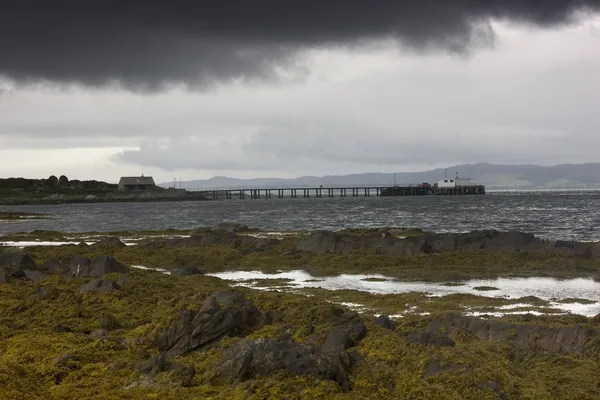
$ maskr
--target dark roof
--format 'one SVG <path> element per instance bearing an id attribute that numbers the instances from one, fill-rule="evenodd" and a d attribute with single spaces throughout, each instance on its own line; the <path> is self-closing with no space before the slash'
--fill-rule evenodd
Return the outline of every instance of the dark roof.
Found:
<path id="1" fill-rule="evenodd" d="M 141 176 L 143 177 L 121 177 L 120 182 L 119 180 L 119 185 L 155 185 L 155 183 L 152 177 L 147 177 Z"/>

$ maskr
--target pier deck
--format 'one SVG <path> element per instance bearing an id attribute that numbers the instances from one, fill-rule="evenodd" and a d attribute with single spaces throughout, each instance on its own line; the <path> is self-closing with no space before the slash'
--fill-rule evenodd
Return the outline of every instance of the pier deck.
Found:
<path id="1" fill-rule="evenodd" d="M 434 186 L 414 185 L 407 186 L 395 186 L 387 187 L 371 186 L 349 187 L 306 187 L 272 188 L 206 189 L 198 189 L 197 191 L 205 195 L 207 198 L 216 200 L 223 199 L 243 199 L 248 198 L 252 199 L 291 198 L 306 198 L 363 197 L 378 196 L 378 197 L 401 196 L 461 195 L 481 195 L 485 194 L 485 185 L 478 185 L 460 186 L 452 188 L 438 188 Z"/>

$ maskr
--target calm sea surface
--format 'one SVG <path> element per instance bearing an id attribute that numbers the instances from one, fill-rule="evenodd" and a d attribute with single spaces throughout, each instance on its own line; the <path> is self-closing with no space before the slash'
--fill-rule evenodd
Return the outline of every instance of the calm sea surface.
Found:
<path id="1" fill-rule="evenodd" d="M 274 231 L 308 229 L 338 229 L 352 227 L 378 227 L 383 226 L 416 227 L 439 232 L 456 232 L 491 228 L 503 230 L 511 229 L 525 231 L 547 238 L 587 240 L 600 240 L 600 191 L 566 191 L 562 192 L 503 192 L 489 193 L 483 196 L 371 197 L 367 198 L 255 199 L 194 202 L 84 204 L 77 204 L 46 206 L 0 206 L 0 211 L 23 211 L 48 213 L 52 215 L 52 219 L 11 222 L 0 222 L 0 234 L 28 231 L 36 229 L 57 230 L 69 232 L 180 228 L 186 229 L 212 225 L 226 221 L 243 223 L 253 227 Z"/>

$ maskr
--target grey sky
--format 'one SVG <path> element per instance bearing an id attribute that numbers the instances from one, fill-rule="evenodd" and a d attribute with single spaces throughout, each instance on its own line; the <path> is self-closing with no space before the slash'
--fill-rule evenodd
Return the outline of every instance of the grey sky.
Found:
<path id="1" fill-rule="evenodd" d="M 109 12 L 96 10 L 99 17 L 87 24 L 75 12 L 56 15 L 56 26 L 72 21 L 79 36 L 58 28 L 36 38 L 32 27 L 39 18 L 20 19 L 19 29 L 24 36 L 7 39 L 6 13 L 0 15 L 0 118 L 0 155 L 3 159 L 1 176 L 44 176 L 64 173 L 71 177 L 116 180 L 122 174 L 152 173 L 159 180 L 206 178 L 215 175 L 245 177 L 411 170 L 464 162 L 541 163 L 600 161 L 596 150 L 600 145 L 600 118 L 597 107 L 600 90 L 600 18 L 596 13 L 567 24 L 570 1 L 489 1 L 486 7 L 467 1 L 448 1 L 445 9 L 429 13 L 426 2 L 382 2 L 380 8 L 367 10 L 349 1 L 343 7 L 322 9 L 308 2 L 291 4 L 291 10 L 270 9 L 271 17 L 279 16 L 278 22 L 264 25 L 265 13 L 239 9 L 247 14 L 246 23 L 232 24 L 238 17 L 210 7 L 204 29 L 197 28 L 186 16 L 171 12 L 159 21 L 149 13 L 110 18 L 113 36 L 102 36 L 97 29 Z M 162 82 L 187 82 L 191 87 L 159 90 Z M 507 17 L 534 24 L 518 24 L 487 18 Z M 148 36 L 139 34 L 157 21 L 159 27 Z M 121 79 L 123 87 L 104 85 L 107 79 Z M 322 16 L 301 20 L 312 8 Z M 369 39 L 369 46 L 352 47 L 361 39 Z M 465 21 L 478 19 L 475 32 Z M 222 15 L 221 23 L 209 23 L 212 19 Z M 417 52 L 432 43 L 435 48 Z M 124 41 L 110 41 L 120 34 Z"/>

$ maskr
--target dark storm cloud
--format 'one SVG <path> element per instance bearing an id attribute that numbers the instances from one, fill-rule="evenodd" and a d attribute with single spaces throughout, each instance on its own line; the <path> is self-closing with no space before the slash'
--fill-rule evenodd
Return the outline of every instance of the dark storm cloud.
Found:
<path id="1" fill-rule="evenodd" d="M 492 43 L 493 35 L 486 23 L 491 18 L 504 18 L 546 27 L 556 26 L 570 21 L 575 10 L 599 10 L 600 0 L 383 0 L 368 2 L 363 0 L 293 1 L 260 0 L 232 2 L 202 1 L 105 0 L 92 2 L 76 0 L 7 0 L 0 5 L 0 74 L 21 82 L 32 82 L 43 80 L 101 85 L 116 81 L 138 88 L 154 88 L 163 84 L 183 82 L 193 85 L 202 85 L 233 79 L 276 79 L 278 66 L 293 68 L 298 65 L 295 56 L 303 49 L 355 45 L 377 39 L 391 39 L 417 50 L 436 49 L 462 52 L 482 43 Z"/>

